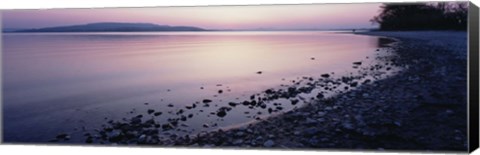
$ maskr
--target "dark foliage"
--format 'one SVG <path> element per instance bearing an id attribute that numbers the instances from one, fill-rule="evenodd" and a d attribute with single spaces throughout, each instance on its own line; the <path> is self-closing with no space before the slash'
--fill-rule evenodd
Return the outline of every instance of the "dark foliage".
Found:
<path id="1" fill-rule="evenodd" d="M 467 30 L 468 3 L 464 2 L 439 2 L 437 3 L 423 3 L 401 4 L 384 4 L 381 8 L 381 13 L 377 16 L 370 20 L 380 25 L 380 30 Z"/>

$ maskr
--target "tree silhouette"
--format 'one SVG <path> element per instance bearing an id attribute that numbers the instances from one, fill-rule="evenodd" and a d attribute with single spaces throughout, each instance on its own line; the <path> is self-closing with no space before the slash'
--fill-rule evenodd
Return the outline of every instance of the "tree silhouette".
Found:
<path id="1" fill-rule="evenodd" d="M 394 4 L 388 3 L 381 6 L 381 11 L 379 15 L 374 17 L 371 21 L 380 25 L 379 29 L 382 30 L 467 30 L 468 3 L 462 2 L 439 2 L 437 3 L 422 3 L 400 4 Z"/>

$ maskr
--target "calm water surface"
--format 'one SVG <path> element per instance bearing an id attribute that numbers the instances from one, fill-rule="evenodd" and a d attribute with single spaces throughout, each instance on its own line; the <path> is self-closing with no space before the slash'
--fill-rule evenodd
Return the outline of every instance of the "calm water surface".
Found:
<path id="1" fill-rule="evenodd" d="M 47 33 L 3 34 L 3 97 L 4 141 L 9 142 L 44 142 L 53 138 L 59 133 L 64 132 L 72 135 L 72 142 L 83 142 L 82 132 L 100 128 L 102 124 L 111 119 L 118 120 L 146 113 L 147 109 L 162 111 L 164 119 L 174 115 L 177 109 L 204 99 L 212 99 L 211 107 L 204 107 L 204 113 L 194 109 L 190 112 L 194 117 L 185 122 L 182 131 L 175 132 L 191 133 L 244 123 L 252 121 L 252 116 L 244 113 L 250 111 L 245 107 L 235 108 L 222 119 L 210 113 L 232 101 L 241 101 L 253 94 L 261 92 L 269 88 L 275 88 L 303 76 L 319 77 L 320 74 L 333 72 L 337 75 L 347 74 L 353 71 L 352 62 L 362 60 L 369 56 L 373 56 L 375 51 L 379 46 L 377 37 L 328 32 L 173 32 L 168 33 Z M 202 124 L 219 125 L 208 129 L 203 128 Z M 266 112 L 260 110 L 250 110 L 253 114 L 259 111 L 266 117 Z M 286 106 L 287 110 L 296 106 Z M 171 103 L 175 107 L 167 107 Z"/>

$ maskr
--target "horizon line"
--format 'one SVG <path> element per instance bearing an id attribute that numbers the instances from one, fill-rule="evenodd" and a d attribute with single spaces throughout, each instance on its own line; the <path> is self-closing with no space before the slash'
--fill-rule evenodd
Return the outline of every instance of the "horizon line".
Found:
<path id="1" fill-rule="evenodd" d="M 348 28 L 261 28 L 263 27 L 255 28 L 233 29 L 212 29 L 208 28 L 196 27 L 202 29 L 205 31 L 325 31 L 346 30 L 373 30 L 378 29 L 378 27 L 374 27 L 366 28 L 368 27 Z M 129 24 L 151 24 L 159 26 L 179 27 L 184 26 L 195 27 L 197 26 L 185 25 L 174 25 L 162 24 L 143 22 L 94 22 L 90 23 L 79 24 L 69 25 L 63 25 L 47 27 L 33 28 L 24 28 L 6 27 L 2 28 L 2 32 L 4 33 L 8 33 L 20 31 L 27 30 L 34 30 L 50 28 L 64 27 L 73 26 L 79 26 L 92 24 L 107 23 Z M 166 32 L 164 31 L 95 31 L 98 32 Z M 170 31 L 173 32 L 180 32 L 178 31 Z M 31 32 L 23 32 L 26 33 L 33 33 Z M 181 31 L 184 32 L 189 32 L 187 31 Z M 47 32 L 41 32 L 44 33 L 49 33 Z M 87 32 L 89 31 L 84 31 Z"/>

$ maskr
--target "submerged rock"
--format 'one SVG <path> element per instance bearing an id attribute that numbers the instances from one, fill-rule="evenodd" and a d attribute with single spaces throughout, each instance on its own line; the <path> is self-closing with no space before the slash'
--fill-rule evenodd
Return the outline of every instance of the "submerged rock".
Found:
<path id="1" fill-rule="evenodd" d="M 224 111 L 219 111 L 215 114 L 219 117 L 225 117 L 227 113 Z"/>
<path id="2" fill-rule="evenodd" d="M 155 111 L 152 109 L 148 109 L 147 112 L 149 114 L 151 114 Z"/>
<path id="3" fill-rule="evenodd" d="M 228 104 L 233 107 L 235 107 L 237 104 L 238 103 L 230 102 Z"/>
<path id="4" fill-rule="evenodd" d="M 158 116 L 162 114 L 162 112 L 156 112 L 155 111 L 154 116 Z"/>
<path id="5" fill-rule="evenodd" d="M 205 99 L 201 102 L 205 103 L 209 103 L 213 101 L 209 99 Z"/>

